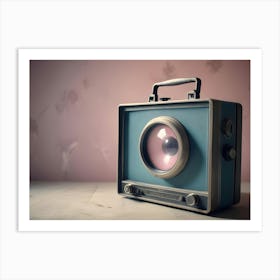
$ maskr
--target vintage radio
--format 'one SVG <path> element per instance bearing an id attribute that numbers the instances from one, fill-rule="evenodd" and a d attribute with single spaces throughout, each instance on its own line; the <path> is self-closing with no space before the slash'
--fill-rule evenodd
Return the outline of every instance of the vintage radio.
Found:
<path id="1" fill-rule="evenodd" d="M 201 79 L 197 78 L 181 78 L 157 83 L 153 85 L 153 91 L 149 98 L 149 102 L 137 104 L 125 104 L 119 106 L 119 140 L 118 163 L 118 193 L 128 197 L 185 209 L 207 214 L 212 211 L 230 206 L 240 201 L 241 153 L 242 109 L 241 104 L 211 99 L 200 100 Z M 196 83 L 196 89 L 188 93 L 186 100 L 178 101 L 170 101 L 170 98 L 158 98 L 158 88 L 162 86 L 170 86 L 179 85 L 186 83 Z"/>

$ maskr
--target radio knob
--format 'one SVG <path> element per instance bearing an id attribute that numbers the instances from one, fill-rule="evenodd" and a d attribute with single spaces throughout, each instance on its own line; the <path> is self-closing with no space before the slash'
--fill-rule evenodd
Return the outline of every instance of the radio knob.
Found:
<path id="1" fill-rule="evenodd" d="M 199 196 L 192 193 L 188 195 L 185 198 L 187 206 L 191 206 L 193 207 L 197 205 L 199 201 Z"/>
<path id="2" fill-rule="evenodd" d="M 233 132 L 233 124 L 231 120 L 227 119 L 223 121 L 222 130 L 224 135 L 229 138 L 230 137 L 232 136 Z"/>
<path id="3" fill-rule="evenodd" d="M 133 185 L 131 184 L 126 184 L 123 189 L 125 193 L 130 194 L 133 192 Z"/>
<path id="4" fill-rule="evenodd" d="M 230 146 L 228 146 L 226 145 L 223 150 L 223 155 L 226 160 L 231 161 L 229 160 L 234 160 L 236 157 L 236 151 L 234 147 Z"/>

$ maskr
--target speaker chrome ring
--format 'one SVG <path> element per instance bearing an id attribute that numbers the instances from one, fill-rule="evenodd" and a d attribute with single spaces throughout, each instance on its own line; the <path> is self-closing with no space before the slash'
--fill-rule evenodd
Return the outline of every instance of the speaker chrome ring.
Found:
<path id="1" fill-rule="evenodd" d="M 184 168 L 189 158 L 189 140 L 186 131 L 184 127 L 179 121 L 174 118 L 167 116 L 161 116 L 153 119 L 148 122 L 143 129 L 141 133 L 140 138 L 139 145 L 140 157 L 144 165 L 153 176 L 166 179 L 172 178 L 179 174 Z M 148 133 L 157 125 L 165 125 L 171 128 L 175 135 L 178 143 L 178 157 L 176 162 L 172 168 L 167 170 L 161 170 L 157 169 L 152 166 L 147 158 L 145 150 L 145 144 Z"/>

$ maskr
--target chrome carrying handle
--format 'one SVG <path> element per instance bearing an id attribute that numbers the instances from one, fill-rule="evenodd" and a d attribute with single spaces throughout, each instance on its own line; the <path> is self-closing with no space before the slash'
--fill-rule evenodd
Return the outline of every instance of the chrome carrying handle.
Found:
<path id="1" fill-rule="evenodd" d="M 153 87 L 153 91 L 149 98 L 149 101 L 158 101 L 158 88 L 162 86 L 171 86 L 180 85 L 182 84 L 196 82 L 196 89 L 191 92 L 188 93 L 188 99 L 198 99 L 200 98 L 201 80 L 198 78 L 179 78 L 177 79 L 173 79 L 160 82 L 154 84 Z"/>

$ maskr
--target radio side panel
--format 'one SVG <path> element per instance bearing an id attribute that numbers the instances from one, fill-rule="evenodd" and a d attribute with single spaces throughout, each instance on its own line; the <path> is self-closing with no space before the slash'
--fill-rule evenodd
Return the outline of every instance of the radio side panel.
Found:
<path id="1" fill-rule="evenodd" d="M 242 108 L 240 104 L 236 103 L 213 100 L 213 116 L 212 155 L 211 186 L 211 209 L 215 210 L 220 208 L 224 208 L 238 202 L 240 198 L 240 187 L 241 165 L 241 150 L 242 116 Z"/>

